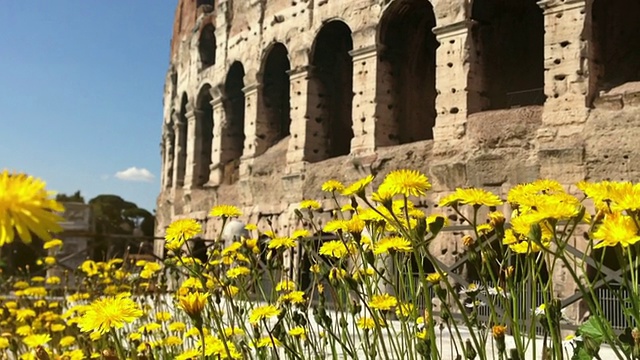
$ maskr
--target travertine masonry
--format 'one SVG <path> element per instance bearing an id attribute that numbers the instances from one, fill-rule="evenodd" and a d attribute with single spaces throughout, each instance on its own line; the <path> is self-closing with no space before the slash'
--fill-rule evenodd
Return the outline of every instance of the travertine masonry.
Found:
<path id="1" fill-rule="evenodd" d="M 270 217 L 279 232 L 287 234 L 297 226 L 293 212 L 298 202 L 306 198 L 324 198 L 319 186 L 330 177 L 349 182 L 372 172 L 380 179 L 389 170 L 408 167 L 426 172 L 434 184 L 432 197 L 419 205 L 431 213 L 437 200 L 457 187 L 480 186 L 504 195 L 512 185 L 542 177 L 556 178 L 568 186 L 582 179 L 640 180 L 639 147 L 640 125 L 640 50 L 638 13 L 640 5 L 635 0 L 431 0 L 179 0 L 176 12 L 169 70 L 166 79 L 162 133 L 162 189 L 158 198 L 157 234 L 176 218 L 194 217 L 206 224 L 205 238 L 214 236 L 220 225 L 205 215 L 213 204 L 228 203 L 243 207 L 248 222 Z M 448 263 L 462 256 L 462 250 L 450 235 L 433 244 L 433 249 Z M 572 284 L 557 289 L 560 295 L 574 293 Z M 561 268 L 554 276 L 566 277 Z"/>

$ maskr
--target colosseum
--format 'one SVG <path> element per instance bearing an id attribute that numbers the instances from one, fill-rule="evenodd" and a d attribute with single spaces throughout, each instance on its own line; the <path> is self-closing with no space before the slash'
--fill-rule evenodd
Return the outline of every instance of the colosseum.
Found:
<path id="1" fill-rule="evenodd" d="M 162 160 L 161 190 L 157 203 L 157 234 L 162 234 L 170 221 L 188 216 L 202 221 L 206 229 L 205 238 L 212 238 L 220 225 L 206 215 L 213 204 L 226 203 L 241 206 L 245 221 L 257 223 L 268 217 L 279 232 L 286 235 L 296 227 L 294 210 L 301 199 L 324 198 L 319 186 L 330 177 L 349 182 L 367 174 L 382 175 L 393 169 L 409 167 L 427 173 L 433 185 L 432 195 L 417 205 L 431 213 L 439 198 L 458 187 L 477 186 L 505 195 L 512 185 L 546 177 L 556 179 L 570 187 L 582 179 L 640 180 L 640 46 L 639 1 L 631 0 L 358 0 L 179 0 L 176 11 L 165 90 L 161 148 Z M 456 241 L 433 242 L 431 250 L 449 262 L 461 255 Z M 156 243 L 156 251 L 162 253 L 162 242 Z M 573 293 L 573 288 L 558 292 Z"/>

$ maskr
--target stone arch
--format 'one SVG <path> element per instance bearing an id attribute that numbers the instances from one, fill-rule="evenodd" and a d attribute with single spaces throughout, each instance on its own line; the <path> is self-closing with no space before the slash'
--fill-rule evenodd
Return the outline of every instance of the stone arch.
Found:
<path id="1" fill-rule="evenodd" d="M 221 162 L 224 166 L 224 177 L 226 182 L 231 183 L 237 180 L 240 159 L 243 153 L 245 136 L 244 129 L 245 110 L 244 83 L 245 72 L 243 64 L 238 61 L 234 61 L 231 65 L 226 76 L 224 86 L 224 101 L 225 121 L 222 125 L 221 150 Z"/>
<path id="2" fill-rule="evenodd" d="M 640 21 L 637 20 L 640 13 L 640 2 L 633 0 L 596 0 L 591 3 L 591 8 L 588 14 L 591 25 L 591 40 L 589 45 L 590 61 L 590 76 L 592 99 L 601 91 L 607 91 L 628 82 L 640 81 L 640 39 L 637 35 L 640 31 Z"/>
<path id="3" fill-rule="evenodd" d="M 257 136 L 264 136 L 268 147 L 273 145 L 290 134 L 290 87 L 289 72 L 291 68 L 286 46 L 280 42 L 276 42 L 269 47 L 266 52 L 261 69 L 262 79 L 262 87 L 260 95 L 265 112 L 267 126 L 264 133 Z"/>
<path id="4" fill-rule="evenodd" d="M 436 116 L 435 104 L 436 94 L 436 50 L 439 44 L 432 30 L 436 24 L 433 8 L 429 1 L 417 0 L 396 0 L 386 8 L 379 24 L 378 35 L 380 67 L 379 86 L 383 87 L 381 93 L 387 100 L 387 108 L 391 113 L 388 118 L 395 123 L 390 128 L 396 130 L 389 134 L 390 144 L 403 144 L 421 140 L 433 139 L 433 128 Z"/>
<path id="5" fill-rule="evenodd" d="M 195 186 L 203 186 L 208 182 L 212 160 L 213 136 L 214 124 L 211 88 L 210 84 L 204 84 L 201 88 L 195 103 L 196 105 L 196 155 L 194 177 Z"/>
<path id="6" fill-rule="evenodd" d="M 175 128 L 174 118 L 176 115 L 175 110 L 172 110 L 167 122 L 165 123 L 164 132 L 164 137 L 165 143 L 163 144 L 164 148 L 164 157 L 165 157 L 163 161 L 165 174 L 164 181 L 164 188 L 170 188 L 173 184 L 174 163 L 175 161 L 174 155 L 175 151 L 175 137 L 174 126 Z"/>
<path id="7" fill-rule="evenodd" d="M 479 99 L 473 103 L 468 104 L 470 113 L 486 110 L 502 109 L 530 105 L 541 105 L 545 102 L 544 89 L 544 18 L 542 9 L 536 4 L 536 0 L 474 0 L 471 7 L 473 49 L 470 53 L 472 68 L 470 73 L 474 81 L 478 81 Z"/>
<path id="8" fill-rule="evenodd" d="M 199 39 L 198 44 L 198 48 L 200 59 L 201 65 L 201 69 L 204 69 L 214 65 L 216 56 L 217 46 L 215 34 L 215 29 L 213 25 L 209 23 L 202 28 Z"/>
<path id="9" fill-rule="evenodd" d="M 175 132 L 176 136 L 175 177 L 174 182 L 175 180 L 176 187 L 180 187 L 184 186 L 185 175 L 186 173 L 187 151 L 188 127 L 188 123 L 187 116 L 189 101 L 187 94 L 183 93 L 180 104 L 180 110 L 177 117 L 176 127 Z"/>
<path id="10" fill-rule="evenodd" d="M 353 43 L 351 30 L 347 24 L 338 20 L 332 20 L 324 24 L 320 29 L 315 38 L 310 55 L 310 61 L 311 67 L 309 73 L 308 114 L 310 125 L 308 129 L 305 147 L 307 148 L 305 156 L 307 161 L 313 162 L 350 153 L 351 140 L 354 136 L 352 120 L 353 85 L 353 65 L 350 53 L 353 49 Z"/>

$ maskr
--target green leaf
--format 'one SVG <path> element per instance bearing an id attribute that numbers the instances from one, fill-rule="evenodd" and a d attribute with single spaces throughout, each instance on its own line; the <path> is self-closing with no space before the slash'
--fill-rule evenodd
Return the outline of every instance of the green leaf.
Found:
<path id="1" fill-rule="evenodd" d="M 587 321 L 580 325 L 576 333 L 583 336 L 583 338 L 588 338 L 597 342 L 600 343 L 604 342 L 605 338 L 604 331 L 606 330 L 601 326 L 607 321 L 601 317 L 597 316 L 591 316 Z"/>

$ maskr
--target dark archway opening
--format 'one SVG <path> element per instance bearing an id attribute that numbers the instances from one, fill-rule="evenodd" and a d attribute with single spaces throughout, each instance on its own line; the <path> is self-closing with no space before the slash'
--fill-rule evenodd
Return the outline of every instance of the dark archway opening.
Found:
<path id="1" fill-rule="evenodd" d="M 215 61 L 217 47 L 215 34 L 215 30 L 212 24 L 207 24 L 203 29 L 200 36 L 198 47 L 200 57 L 201 65 L 201 69 L 204 69 L 214 65 Z"/>
<path id="2" fill-rule="evenodd" d="M 215 6 L 215 1 L 213 0 L 197 0 L 197 7 L 204 6 L 202 5 L 207 5 L 212 7 Z"/>
<path id="3" fill-rule="evenodd" d="M 187 113 L 188 98 L 185 92 L 182 97 L 179 118 L 177 139 L 176 148 L 177 148 L 176 163 L 177 170 L 176 173 L 176 187 L 180 187 L 184 186 L 184 182 L 186 170 L 187 152 L 188 122 L 186 113 Z"/>
<path id="4" fill-rule="evenodd" d="M 200 151 L 197 157 L 196 164 L 197 169 L 195 176 L 196 185 L 201 186 L 207 183 L 209 178 L 212 155 L 213 131 L 214 125 L 212 101 L 212 97 L 210 92 L 211 86 L 206 84 L 201 90 L 197 102 L 198 109 L 197 118 L 198 123 L 197 128 L 196 140 L 198 143 Z"/>
<path id="5" fill-rule="evenodd" d="M 596 83 L 596 92 L 610 90 L 627 82 L 640 81 L 640 31 L 640 22 L 638 18 L 640 11 L 640 2 L 636 0 L 595 0 L 592 5 L 591 14 L 592 37 L 591 50 L 592 65 L 590 69 Z"/>
<path id="6" fill-rule="evenodd" d="M 475 53 L 471 55 L 478 57 L 477 68 L 472 75 L 481 77 L 480 96 L 484 97 L 479 109 L 469 109 L 475 111 L 502 109 L 531 105 L 541 105 L 545 102 L 544 88 L 544 19 L 542 9 L 537 5 L 535 0 L 474 0 L 472 7 L 472 19 L 474 23 L 472 30 L 472 37 L 475 44 Z"/>
<path id="7" fill-rule="evenodd" d="M 245 72 L 242 64 L 236 61 L 232 64 L 226 77 L 224 88 L 226 97 L 224 107 L 225 109 L 226 121 L 223 128 L 221 161 L 225 164 L 224 175 L 226 181 L 231 183 L 237 181 L 237 174 L 239 166 L 239 161 L 243 153 L 245 136 L 244 131 L 245 99 L 243 89 Z"/>
<path id="8" fill-rule="evenodd" d="M 268 134 L 259 134 L 266 138 L 269 142 L 269 147 L 290 134 L 290 83 L 288 71 L 290 70 L 290 64 L 286 47 L 281 43 L 276 43 L 270 49 L 265 62 L 263 73 L 263 96 L 268 124 Z"/>
<path id="9" fill-rule="evenodd" d="M 439 45 L 432 30 L 436 24 L 433 9 L 429 2 L 421 0 L 396 0 L 387 8 L 380 24 L 379 35 L 379 40 L 383 47 L 379 57 L 382 63 L 382 71 L 387 72 L 381 77 L 392 79 L 389 85 L 390 101 L 388 107 L 392 112 L 391 116 L 394 122 L 395 133 L 389 134 L 391 141 L 396 143 L 403 144 L 421 140 L 432 139 L 436 115 L 435 105 L 436 93 L 436 50 Z"/>
<path id="10" fill-rule="evenodd" d="M 324 154 L 321 158 L 333 157 L 350 154 L 351 140 L 354 136 L 352 120 L 353 80 L 353 66 L 350 51 L 354 48 L 350 28 L 342 21 L 330 21 L 323 26 L 315 40 L 311 61 L 313 67 L 311 80 L 317 89 L 318 104 L 319 114 L 311 120 L 322 124 L 322 138 L 317 151 Z"/>
<path id="11" fill-rule="evenodd" d="M 167 146 L 165 149 L 165 167 L 166 165 L 165 174 L 165 188 L 171 188 L 173 184 L 173 175 L 175 163 L 174 155 L 175 151 L 175 141 L 176 141 L 174 129 L 175 123 L 174 125 L 173 119 L 176 113 L 172 111 L 169 122 L 165 128 L 165 135 L 167 140 L 165 146 Z"/>

